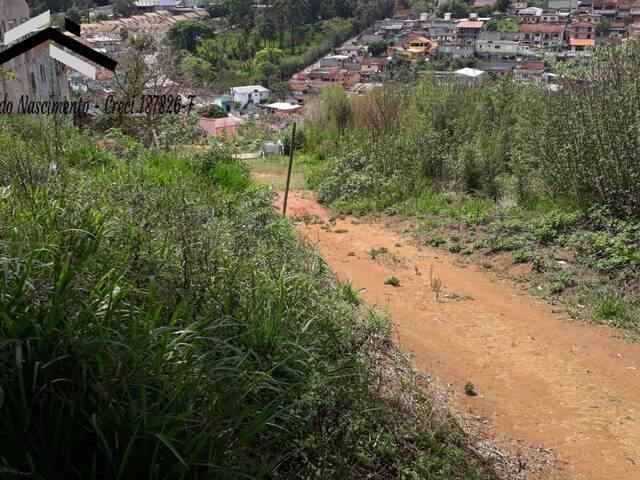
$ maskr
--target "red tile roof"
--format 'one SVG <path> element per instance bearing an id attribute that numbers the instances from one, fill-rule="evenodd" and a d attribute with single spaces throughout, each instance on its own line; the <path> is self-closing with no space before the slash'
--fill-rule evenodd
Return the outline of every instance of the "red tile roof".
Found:
<path id="1" fill-rule="evenodd" d="M 544 70 L 545 66 L 545 62 L 543 61 L 526 61 L 528 62 L 523 62 L 517 65 L 517 69 L 522 70 Z"/>
<path id="2" fill-rule="evenodd" d="M 482 8 L 491 6 L 495 4 L 497 0 L 475 0 L 473 4 L 473 8 Z"/>
<path id="3" fill-rule="evenodd" d="M 484 21 L 462 21 L 458 23 L 457 23 L 456 27 L 459 28 L 479 29 L 480 28 L 484 25 Z"/>
<path id="4" fill-rule="evenodd" d="M 569 44 L 572 46 L 595 46 L 595 39 L 581 39 L 571 38 Z"/>

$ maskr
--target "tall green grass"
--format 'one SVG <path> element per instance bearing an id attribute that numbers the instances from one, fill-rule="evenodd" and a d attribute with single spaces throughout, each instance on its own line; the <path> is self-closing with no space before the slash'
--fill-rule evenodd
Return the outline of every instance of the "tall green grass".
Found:
<path id="1" fill-rule="evenodd" d="M 309 107 L 305 126 L 308 150 L 321 151 L 331 157 L 319 186 L 322 201 L 363 204 L 365 199 L 400 201 L 420 196 L 424 190 L 435 185 L 469 193 L 481 193 L 491 198 L 524 204 L 535 204 L 549 199 L 585 210 L 598 205 L 607 207 L 619 218 L 638 218 L 640 212 L 640 164 L 638 134 L 640 127 L 640 41 L 631 41 L 622 46 L 603 46 L 590 58 L 580 57 L 574 62 L 556 66 L 562 89 L 556 92 L 533 86 L 515 84 L 509 78 L 487 83 L 475 88 L 465 88 L 427 76 L 407 93 L 405 88 L 374 90 L 361 97 L 350 98 L 337 86 L 324 90 Z M 381 202 L 368 202 L 377 207 Z"/>
<path id="2" fill-rule="evenodd" d="M 0 120 L 0 442 L 0 477 L 61 478 L 361 478 L 374 473 L 385 478 L 487 478 L 480 464 L 464 452 L 459 436 L 444 427 L 405 423 L 400 406 L 376 393 L 377 370 L 370 366 L 366 351 L 381 333 L 380 318 L 356 311 L 354 297 L 334 282 L 323 260 L 298 241 L 290 225 L 275 214 L 266 191 L 252 185 L 242 167 L 217 151 L 193 157 L 175 157 L 146 150 L 131 140 L 113 135 L 121 145 L 112 152 L 107 144 L 64 125 L 7 118 Z"/>

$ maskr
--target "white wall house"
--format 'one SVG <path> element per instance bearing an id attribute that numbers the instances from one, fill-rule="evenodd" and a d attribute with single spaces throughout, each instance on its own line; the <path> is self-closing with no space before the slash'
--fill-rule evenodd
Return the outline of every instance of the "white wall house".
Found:
<path id="1" fill-rule="evenodd" d="M 3 75 L 0 79 L 0 100 L 7 94 L 8 99 L 16 103 L 23 94 L 33 99 L 48 99 L 52 93 L 57 97 L 63 97 L 68 96 L 68 84 L 64 71 L 64 66 L 58 62 L 50 61 L 48 44 L 41 44 L 5 63 L 0 68 L 12 72 L 12 76 Z M 29 6 L 25 0 L 0 0 L 0 51 L 4 50 L 9 47 L 4 45 L 4 36 L 6 32 L 29 20 Z M 15 45 L 21 38 L 10 45 Z"/>
<path id="2" fill-rule="evenodd" d="M 269 90 L 261 85 L 251 85 L 231 88 L 231 96 L 232 102 L 238 103 L 240 108 L 245 108 L 250 104 L 263 104 L 269 97 Z"/>

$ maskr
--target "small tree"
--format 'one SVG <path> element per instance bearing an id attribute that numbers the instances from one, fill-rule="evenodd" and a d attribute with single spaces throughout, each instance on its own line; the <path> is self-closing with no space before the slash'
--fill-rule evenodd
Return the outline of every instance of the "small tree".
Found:
<path id="1" fill-rule="evenodd" d="M 606 20 L 600 20 L 596 28 L 596 31 L 597 35 L 602 36 L 607 36 L 609 33 L 611 29 L 611 22 Z"/>
<path id="2" fill-rule="evenodd" d="M 182 71 L 190 82 L 194 84 L 194 86 L 201 87 L 205 86 L 214 79 L 215 75 L 211 64 L 205 60 L 196 56 L 188 55 L 182 59 L 181 66 Z"/>
<path id="3" fill-rule="evenodd" d="M 503 13 L 507 12 L 510 7 L 510 0 L 497 0 L 495 6 L 497 10 Z"/>
<path id="4" fill-rule="evenodd" d="M 382 41 L 377 41 L 370 43 L 367 48 L 368 53 L 373 57 L 378 57 L 387 50 L 388 46 L 386 42 Z"/>
<path id="5" fill-rule="evenodd" d="M 450 0 L 449 2 L 444 4 L 439 7 L 439 13 L 441 16 L 445 13 L 451 13 L 453 18 L 465 18 L 469 16 L 470 10 L 469 6 L 464 2 L 460 0 Z"/>
<path id="6" fill-rule="evenodd" d="M 227 112 L 223 108 L 216 104 L 212 104 L 202 108 L 198 113 L 204 117 L 209 118 L 223 118 L 228 116 Z"/>
<path id="7" fill-rule="evenodd" d="M 278 65 L 272 63 L 267 61 L 263 61 L 256 66 L 256 75 L 258 80 L 262 83 L 266 84 L 267 88 L 275 80 L 278 78 L 280 71 Z"/>
<path id="8" fill-rule="evenodd" d="M 253 0 L 224 0 L 224 7 L 226 11 L 226 17 L 232 25 L 238 25 L 248 31 L 253 27 L 254 21 L 254 11 L 253 13 L 254 4 Z"/>
<path id="9" fill-rule="evenodd" d="M 431 11 L 431 8 L 429 4 L 424 0 L 417 0 L 413 5 L 410 10 L 413 15 L 417 15 Z"/>
<path id="10" fill-rule="evenodd" d="M 115 16 L 120 17 L 124 17 L 132 15 L 135 11 L 135 6 L 132 0 L 115 0 L 113 4 L 113 11 Z"/>
<path id="11" fill-rule="evenodd" d="M 211 18 L 217 18 L 226 16 L 228 12 L 224 3 L 211 3 L 207 5 L 206 9 L 208 13 Z"/>
<path id="12" fill-rule="evenodd" d="M 212 26 L 207 23 L 199 21 L 182 21 L 176 23 L 170 27 L 165 37 L 168 44 L 179 50 L 186 50 L 192 53 L 196 51 L 197 42 L 202 38 L 209 38 L 214 36 L 215 32 Z"/>

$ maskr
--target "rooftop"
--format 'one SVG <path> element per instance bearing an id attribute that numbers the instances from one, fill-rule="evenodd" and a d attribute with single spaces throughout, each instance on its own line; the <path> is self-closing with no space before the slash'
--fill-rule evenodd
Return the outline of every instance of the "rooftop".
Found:
<path id="1" fill-rule="evenodd" d="M 495 4 L 497 0 L 475 0 L 472 6 L 475 8 L 482 8 L 491 6 Z"/>
<path id="2" fill-rule="evenodd" d="M 545 66 L 545 65 L 544 61 L 527 61 L 521 63 L 517 65 L 517 69 L 522 70 L 534 71 L 537 70 L 544 70 Z"/>
<path id="3" fill-rule="evenodd" d="M 484 25 L 484 21 L 476 21 L 464 20 L 466 21 L 462 21 L 457 24 L 457 28 L 479 29 L 480 28 Z"/>
<path id="4" fill-rule="evenodd" d="M 407 42 L 415 42 L 426 43 L 430 43 L 431 41 L 430 39 L 423 36 L 417 36 L 412 38 Z"/>
<path id="5" fill-rule="evenodd" d="M 484 71 L 471 68 L 467 67 L 455 71 L 455 75 L 460 75 L 470 77 L 477 77 L 483 74 L 485 72 Z"/>
<path id="6" fill-rule="evenodd" d="M 288 111 L 294 110 L 298 110 L 302 107 L 299 105 L 295 105 L 290 103 L 284 102 L 276 102 L 269 104 L 265 105 L 265 107 L 277 110 Z"/>
<path id="7" fill-rule="evenodd" d="M 520 25 L 520 31 L 524 33 L 563 33 L 565 30 L 565 25 L 561 24 L 555 24 L 551 23 L 545 24 L 542 23 L 538 24 L 524 24 Z"/>
<path id="8" fill-rule="evenodd" d="M 570 46 L 595 46 L 595 39 L 581 39 L 571 38 L 569 42 Z"/>
<path id="9" fill-rule="evenodd" d="M 244 94 L 256 92 L 268 92 L 270 91 L 266 88 L 260 85 L 252 85 L 248 86 L 232 87 L 232 91 L 235 93 Z"/>

